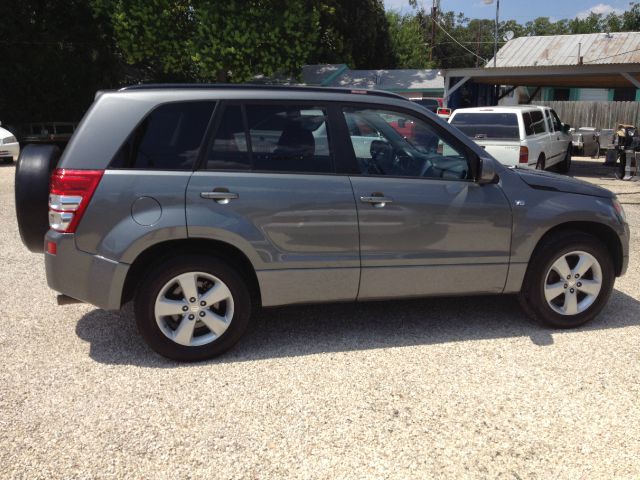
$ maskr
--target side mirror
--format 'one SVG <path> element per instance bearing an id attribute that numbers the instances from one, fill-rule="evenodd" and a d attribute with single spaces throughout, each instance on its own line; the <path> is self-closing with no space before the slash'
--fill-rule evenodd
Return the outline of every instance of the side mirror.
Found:
<path id="1" fill-rule="evenodd" d="M 562 130 L 564 133 L 568 133 L 570 129 L 570 125 L 565 123 L 563 123 L 562 126 Z"/>
<path id="2" fill-rule="evenodd" d="M 490 159 L 480 157 L 478 164 L 478 170 L 477 183 L 481 185 L 490 184 L 494 184 L 498 182 L 499 178 L 496 172 L 495 168 L 494 161 Z"/>

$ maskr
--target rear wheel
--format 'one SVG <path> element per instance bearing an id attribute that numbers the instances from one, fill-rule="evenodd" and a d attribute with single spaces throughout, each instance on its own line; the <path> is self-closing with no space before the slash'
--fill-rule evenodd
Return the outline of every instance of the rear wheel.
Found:
<path id="1" fill-rule="evenodd" d="M 240 339 L 250 322 L 251 314 L 251 298 L 243 278 L 230 266 L 217 258 L 201 255 L 184 255 L 159 264 L 149 272 L 135 298 L 135 310 L 137 326 L 142 336 L 151 348 L 165 357 L 180 361 L 196 361 L 211 358 L 224 353 Z"/>
<path id="2" fill-rule="evenodd" d="M 579 326 L 593 319 L 604 307 L 611 293 L 615 279 L 613 261 L 605 246 L 595 237 L 579 232 L 567 232 L 556 233 L 539 246 L 531 259 L 519 298 L 524 309 L 529 316 L 540 323 L 557 328 L 570 328 Z"/>
<path id="3" fill-rule="evenodd" d="M 29 144 L 20 152 L 15 173 L 15 206 L 20 235 L 23 242 L 31 252 L 42 253 L 44 249 L 44 236 L 49 228 L 48 213 L 48 207 L 49 185 L 51 173 L 57 164 L 60 156 L 60 149 L 53 145 L 43 145 Z"/>
<path id="4" fill-rule="evenodd" d="M 535 168 L 538 170 L 545 170 L 545 158 L 543 154 L 541 154 L 538 159 Z"/>

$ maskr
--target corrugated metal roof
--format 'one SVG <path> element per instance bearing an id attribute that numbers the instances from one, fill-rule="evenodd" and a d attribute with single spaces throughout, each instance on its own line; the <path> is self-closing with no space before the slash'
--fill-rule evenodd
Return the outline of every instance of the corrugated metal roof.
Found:
<path id="1" fill-rule="evenodd" d="M 610 33 L 521 37 L 510 40 L 497 52 L 497 67 L 554 66 L 579 64 L 579 56 L 581 56 L 584 64 L 617 64 L 640 63 L 640 32 Z M 493 59 L 487 63 L 486 68 L 493 68 Z"/>

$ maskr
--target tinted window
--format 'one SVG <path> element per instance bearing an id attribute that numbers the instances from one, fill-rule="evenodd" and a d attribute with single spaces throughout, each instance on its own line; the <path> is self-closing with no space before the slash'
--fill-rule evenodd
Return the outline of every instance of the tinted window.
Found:
<path id="1" fill-rule="evenodd" d="M 267 171 L 328 173 L 333 172 L 333 164 L 327 129 L 327 117 L 325 109 L 312 106 L 274 105 L 246 105 L 246 111 L 254 170 Z"/>
<path id="2" fill-rule="evenodd" d="M 523 112 L 522 115 L 525 132 L 525 136 L 529 136 L 534 134 L 533 123 L 531 116 L 529 112 Z"/>
<path id="3" fill-rule="evenodd" d="M 550 115 L 549 110 L 544 110 L 546 122 L 547 122 L 548 131 L 550 132 L 554 132 L 553 125 Z"/>
<path id="4" fill-rule="evenodd" d="M 531 117 L 532 121 L 532 126 L 535 134 L 546 133 L 545 125 L 545 121 L 542 112 L 539 110 L 535 110 L 530 112 Z"/>
<path id="5" fill-rule="evenodd" d="M 470 179 L 469 163 L 464 148 L 456 142 L 454 138 L 446 138 L 427 122 L 407 114 L 385 110 L 363 109 L 344 109 L 344 114 L 360 173 L 367 175 L 388 175 L 393 176 L 438 178 L 452 180 Z"/>
<path id="6" fill-rule="evenodd" d="M 111 163 L 111 168 L 126 168 L 172 170 L 191 170 L 194 164 L 215 104 L 214 102 L 181 102 L 161 105 L 150 113 L 133 132 L 117 153 Z"/>
<path id="7" fill-rule="evenodd" d="M 225 107 L 215 135 L 212 147 L 208 157 L 207 164 L 207 169 L 227 169 L 246 170 L 250 169 L 250 159 L 247 146 L 244 123 L 241 106 L 237 105 L 229 105 Z"/>
<path id="8" fill-rule="evenodd" d="M 462 112 L 455 115 L 450 123 L 455 126 L 468 136 L 475 139 L 483 139 L 487 138 L 500 139 L 519 139 L 519 129 L 517 115 L 514 113 L 500 113 L 484 112 L 470 113 Z"/>

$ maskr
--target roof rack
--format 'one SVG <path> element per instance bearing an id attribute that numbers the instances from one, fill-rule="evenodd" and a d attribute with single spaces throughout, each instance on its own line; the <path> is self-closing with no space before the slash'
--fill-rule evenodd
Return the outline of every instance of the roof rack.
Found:
<path id="1" fill-rule="evenodd" d="M 165 89 L 227 89 L 246 90 L 250 89 L 269 90 L 294 90 L 312 92 L 323 92 L 347 94 L 353 94 L 370 95 L 408 100 L 407 98 L 391 92 L 378 90 L 315 86 L 299 85 L 272 85 L 244 83 L 245 84 L 224 84 L 202 83 L 175 83 L 157 84 L 152 83 L 148 84 L 137 84 L 124 87 L 117 91 L 142 90 Z"/>

